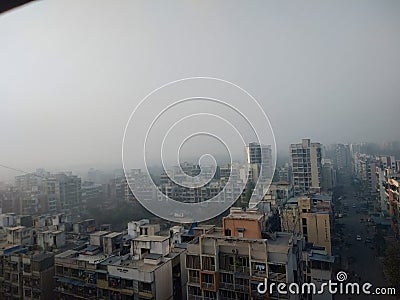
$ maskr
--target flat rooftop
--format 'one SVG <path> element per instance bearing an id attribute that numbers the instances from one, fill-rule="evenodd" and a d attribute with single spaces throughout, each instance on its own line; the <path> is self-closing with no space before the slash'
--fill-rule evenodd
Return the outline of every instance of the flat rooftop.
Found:
<path id="1" fill-rule="evenodd" d="M 25 226 L 15 226 L 13 227 L 8 227 L 7 229 L 10 231 L 14 231 L 26 228 Z"/>
<path id="2" fill-rule="evenodd" d="M 70 249 L 72 250 L 67 250 L 64 252 L 60 253 L 55 256 L 57 258 L 66 258 L 77 257 L 77 253 L 78 255 L 79 251 L 74 250 Z"/>
<path id="3" fill-rule="evenodd" d="M 120 232 L 112 232 L 108 234 L 103 237 L 112 238 L 113 238 L 121 235 L 122 237 L 122 233 Z"/>
<path id="4" fill-rule="evenodd" d="M 133 239 L 135 241 L 140 241 L 149 242 L 153 241 L 157 242 L 161 242 L 169 239 L 169 237 L 167 236 L 150 236 L 142 235 L 144 236 L 139 236 Z"/>
<path id="5" fill-rule="evenodd" d="M 255 211 L 241 211 L 237 210 L 239 211 L 231 211 L 229 215 L 223 219 L 235 219 L 260 220 L 263 218 L 264 218 L 264 214 L 254 210 Z"/>
<path id="6" fill-rule="evenodd" d="M 97 231 L 92 233 L 91 232 L 90 236 L 100 236 L 105 235 L 110 233 L 110 231 Z"/>
<path id="7" fill-rule="evenodd" d="M 333 263 L 334 261 L 334 256 L 327 255 L 316 253 L 312 253 L 309 257 L 310 260 L 315 261 L 319 261 Z"/>
<path id="8" fill-rule="evenodd" d="M 123 267 L 135 269 L 139 270 L 141 272 L 147 272 L 145 273 L 153 272 L 161 266 L 167 261 L 171 259 L 167 259 L 163 258 L 162 259 L 160 263 L 156 265 L 144 263 L 144 259 L 138 260 L 132 260 L 128 259 L 120 262 L 121 263 L 114 264 L 112 265 L 117 265 L 121 267 Z"/>

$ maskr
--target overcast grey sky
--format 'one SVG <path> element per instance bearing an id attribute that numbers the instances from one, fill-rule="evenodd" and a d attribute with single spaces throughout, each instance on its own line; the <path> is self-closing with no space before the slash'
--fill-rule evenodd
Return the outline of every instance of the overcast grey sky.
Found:
<path id="1" fill-rule="evenodd" d="M 400 139 L 398 127 L 400 84 L 400 1 L 118 1 L 69 1 L 40 1 L 0 15 L 0 163 L 29 170 L 42 166 L 50 168 L 76 164 L 119 164 L 121 159 L 121 143 L 124 127 L 133 109 L 146 94 L 165 83 L 182 78 L 194 76 L 208 76 L 222 78 L 238 84 L 257 98 L 270 118 L 276 137 L 278 150 L 287 151 L 288 144 L 306 137 L 322 142 L 380 141 Z"/>

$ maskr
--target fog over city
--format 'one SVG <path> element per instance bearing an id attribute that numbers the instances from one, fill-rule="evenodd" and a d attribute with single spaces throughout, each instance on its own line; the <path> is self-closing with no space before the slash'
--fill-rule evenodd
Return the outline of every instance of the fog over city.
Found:
<path id="1" fill-rule="evenodd" d="M 125 126 L 133 110 L 143 98 L 155 89 L 171 81 L 194 76 L 216 77 L 235 83 L 253 95 L 267 114 L 275 134 L 278 152 L 287 153 L 289 144 L 299 142 L 304 136 L 325 144 L 337 142 L 378 142 L 399 140 L 400 136 L 393 120 L 397 120 L 400 109 L 400 1 L 273 2 L 259 1 L 252 2 L 212 1 L 119 1 L 117 6 L 114 1 L 39 1 L 0 15 L 0 119 L 1 149 L 0 164 L 28 171 L 41 167 L 52 169 L 116 168 L 121 166 L 121 147 Z M 0 167 L 0 180 L 6 180 L 20 174 Z M 198 152 L 207 152 L 207 143 L 195 146 Z"/>

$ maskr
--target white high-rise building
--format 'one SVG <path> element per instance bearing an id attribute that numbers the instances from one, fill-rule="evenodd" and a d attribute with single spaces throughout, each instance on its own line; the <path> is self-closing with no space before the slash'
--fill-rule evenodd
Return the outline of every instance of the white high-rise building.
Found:
<path id="1" fill-rule="evenodd" d="M 250 174 L 249 179 L 256 182 L 261 174 L 261 167 L 263 170 L 263 176 L 262 180 L 267 181 L 272 178 L 273 174 L 272 173 L 273 170 L 272 165 L 272 150 L 271 145 L 264 145 L 257 143 L 250 143 L 246 146 L 247 158 L 247 162 L 249 166 L 249 170 Z"/>
<path id="2" fill-rule="evenodd" d="M 292 171 L 292 177 L 295 193 L 298 194 L 310 192 L 319 192 L 321 187 L 321 180 L 322 156 L 321 152 L 322 146 L 320 143 L 312 142 L 308 139 L 302 139 L 302 143 L 291 144 L 289 149 L 290 155 L 290 163 Z"/>

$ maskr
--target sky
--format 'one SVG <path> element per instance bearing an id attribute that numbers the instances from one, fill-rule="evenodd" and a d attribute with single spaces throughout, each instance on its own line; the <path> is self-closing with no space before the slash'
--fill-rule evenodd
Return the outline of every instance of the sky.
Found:
<path id="1" fill-rule="evenodd" d="M 400 140 L 397 123 L 400 110 L 400 1 L 394 1 L 196 1 L 58 1 L 38 1 L 0 15 L 0 164 L 29 171 L 40 167 L 61 169 L 67 166 L 108 166 L 121 164 L 121 146 L 126 124 L 133 110 L 146 95 L 166 83 L 188 77 L 201 76 L 220 78 L 238 85 L 255 97 L 267 114 L 274 132 L 278 151 L 286 152 L 290 143 L 298 142 L 306 136 L 320 143 Z M 0 167 L 0 178 L 15 174 Z"/>

